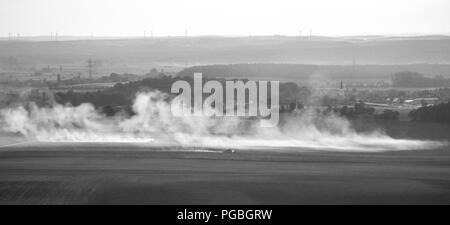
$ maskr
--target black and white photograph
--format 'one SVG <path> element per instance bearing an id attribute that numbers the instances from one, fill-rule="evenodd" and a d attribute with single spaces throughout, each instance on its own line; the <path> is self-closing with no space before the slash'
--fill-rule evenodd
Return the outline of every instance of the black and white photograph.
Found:
<path id="1" fill-rule="evenodd" d="M 450 199 L 450 0 L 189 0 L 0 0 L 0 205 L 175 205 L 179 208 L 170 219 L 201 224 L 221 220 L 246 220 L 265 222 L 278 213 L 263 206 L 310 205 L 448 205 Z M 236 206 L 214 211 L 191 211 L 193 206 L 221 205 Z"/>

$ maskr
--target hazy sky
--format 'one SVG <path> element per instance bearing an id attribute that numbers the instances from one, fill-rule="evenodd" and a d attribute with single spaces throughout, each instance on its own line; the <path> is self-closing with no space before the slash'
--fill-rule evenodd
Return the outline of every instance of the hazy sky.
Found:
<path id="1" fill-rule="evenodd" d="M 322 0 L 296 1 L 280 0 L 271 1 L 259 0 L 152 0 L 0 0 L 0 36 L 7 36 L 9 31 L 13 34 L 19 33 L 23 36 L 34 35 L 48 35 L 52 32 L 57 32 L 61 35 L 88 35 L 92 32 L 97 36 L 142 36 L 147 29 L 147 35 L 152 30 L 155 36 L 184 35 L 184 30 L 188 29 L 188 35 L 270 35 L 274 34 L 293 35 L 298 35 L 300 29 L 304 33 L 309 33 L 309 29 L 313 29 L 313 34 L 338 36 L 345 35 L 390 34 L 398 35 L 407 34 L 450 34 L 450 0 Z"/>

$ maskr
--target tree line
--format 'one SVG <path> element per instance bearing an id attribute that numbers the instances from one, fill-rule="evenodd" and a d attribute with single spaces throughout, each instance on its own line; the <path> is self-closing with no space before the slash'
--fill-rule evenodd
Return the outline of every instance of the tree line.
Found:
<path id="1" fill-rule="evenodd" d="M 428 122 L 434 122 L 450 124 L 450 102 L 449 102 L 431 106 L 425 106 L 412 111 L 408 114 L 409 118 L 413 121 Z"/>

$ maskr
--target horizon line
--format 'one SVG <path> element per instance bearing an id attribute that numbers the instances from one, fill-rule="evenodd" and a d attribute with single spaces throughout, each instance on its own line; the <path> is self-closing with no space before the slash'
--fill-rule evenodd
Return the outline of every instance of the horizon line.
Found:
<path id="1" fill-rule="evenodd" d="M 101 35 L 97 36 L 93 35 L 60 35 L 55 32 L 53 35 L 20 35 L 20 33 L 11 33 L 11 35 L 4 36 L 0 36 L 0 41 L 34 41 L 29 39 L 38 38 L 47 38 L 50 40 L 34 40 L 37 41 L 65 41 L 88 40 L 117 40 L 130 39 L 143 40 L 155 38 L 159 39 L 172 38 L 205 38 L 209 37 L 224 38 L 247 38 L 270 37 L 299 38 L 303 38 L 307 39 L 312 37 L 315 38 L 370 38 L 409 38 L 432 37 L 440 36 L 441 37 L 450 37 L 450 33 L 441 33 L 419 34 L 421 33 L 413 34 L 372 34 L 350 35 L 286 35 L 282 34 L 252 35 L 253 34 L 245 35 L 222 35 L 216 34 L 194 35 L 129 35 L 131 36 L 123 35 Z M 56 40 L 60 38 L 73 38 L 70 40 Z M 28 39 L 30 40 L 23 40 Z"/>

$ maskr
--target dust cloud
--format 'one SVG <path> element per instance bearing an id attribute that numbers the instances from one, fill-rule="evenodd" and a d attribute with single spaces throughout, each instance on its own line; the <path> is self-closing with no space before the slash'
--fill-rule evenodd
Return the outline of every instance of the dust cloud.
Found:
<path id="1" fill-rule="evenodd" d="M 274 128 L 263 128 L 259 127 L 256 119 L 247 119 L 235 117 L 212 117 L 188 115 L 184 116 L 172 116 L 170 102 L 166 101 L 168 95 L 158 92 L 138 93 L 132 107 L 135 115 L 131 116 L 121 115 L 108 117 L 97 111 L 93 105 L 86 103 L 78 106 L 60 105 L 41 108 L 31 104 L 26 107 L 20 106 L 0 110 L 0 123 L 2 131 L 7 132 L 19 133 L 29 139 L 44 142 L 94 142 L 117 143 L 140 143 L 150 146 L 173 147 L 196 147 L 207 148 L 288 151 L 305 151 L 309 150 L 375 152 L 379 151 L 402 150 L 431 149 L 445 146 L 444 142 L 423 140 L 395 139 L 377 131 L 366 133 L 357 133 L 346 119 L 333 115 L 324 115 L 308 110 L 293 114 L 285 118 L 283 123 Z"/>

